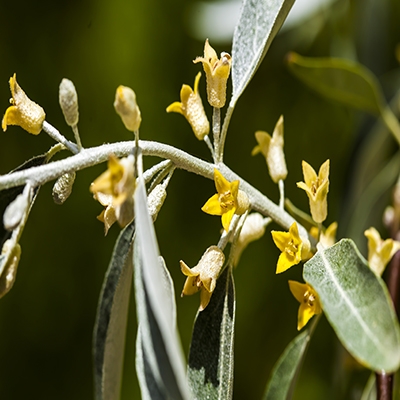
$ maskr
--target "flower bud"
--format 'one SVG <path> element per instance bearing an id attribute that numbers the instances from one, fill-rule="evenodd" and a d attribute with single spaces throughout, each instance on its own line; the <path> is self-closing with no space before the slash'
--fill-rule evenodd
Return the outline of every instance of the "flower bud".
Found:
<path id="1" fill-rule="evenodd" d="M 153 220 L 153 222 L 155 221 L 162 206 L 166 198 L 167 194 L 166 190 L 163 184 L 158 184 L 150 193 L 148 196 L 148 201 L 147 199 L 148 205 L 149 213 Z"/>
<path id="2" fill-rule="evenodd" d="M 237 201 L 237 208 L 235 212 L 236 214 L 241 215 L 243 214 L 249 209 L 250 205 L 250 201 L 246 193 L 241 190 L 238 190 Z"/>
<path id="3" fill-rule="evenodd" d="M 19 244 L 15 244 L 13 248 L 10 248 L 12 243 L 11 240 L 7 240 L 4 244 L 2 249 L 1 256 L 4 256 L 8 258 L 3 268 L 3 271 L 0 277 L 0 298 L 7 294 L 12 287 L 14 283 L 16 278 L 17 268 L 19 263 L 21 252 L 21 248 Z"/>
<path id="4" fill-rule="evenodd" d="M 54 202 L 61 205 L 65 202 L 72 192 L 72 188 L 76 177 L 76 172 L 70 172 L 61 176 L 56 182 L 53 187 L 52 193 Z"/>
<path id="5" fill-rule="evenodd" d="M 23 192 L 16 197 L 13 202 L 10 203 L 6 209 L 3 216 L 3 223 L 5 228 L 10 231 L 15 229 L 20 223 L 26 211 L 29 206 L 29 193 Z"/>
<path id="6" fill-rule="evenodd" d="M 134 132 L 138 130 L 141 123 L 141 115 L 140 110 L 136 102 L 136 97 L 135 93 L 131 88 L 124 86 L 120 85 L 117 89 L 114 104 L 116 111 L 120 116 L 124 124 L 127 129 Z"/>
<path id="7" fill-rule="evenodd" d="M 72 127 L 77 125 L 79 120 L 78 102 L 77 93 L 73 82 L 65 78 L 61 82 L 59 89 L 59 102 L 66 121 L 68 125 Z"/>

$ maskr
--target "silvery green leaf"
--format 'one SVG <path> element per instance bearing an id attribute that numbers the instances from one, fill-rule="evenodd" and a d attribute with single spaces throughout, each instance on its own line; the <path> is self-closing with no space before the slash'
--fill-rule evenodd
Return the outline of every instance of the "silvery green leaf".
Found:
<path id="1" fill-rule="evenodd" d="M 295 0 L 244 0 L 239 21 L 234 31 L 232 53 L 232 77 L 233 91 L 230 106 L 233 107 L 260 65 L 272 42 L 286 18 Z"/>
<path id="2" fill-rule="evenodd" d="M 306 330 L 295 337 L 286 348 L 275 365 L 272 372 L 263 397 L 263 400 L 289 400 L 292 398 L 297 378 L 299 373 L 313 333 L 319 317 L 314 317 L 310 325 Z"/>
<path id="3" fill-rule="evenodd" d="M 135 228 L 134 221 L 122 230 L 117 240 L 105 278 L 100 296 L 93 338 L 94 378 L 96 400 L 119 400 L 123 366 L 123 360 L 130 293 L 133 269 L 131 251 Z"/>
<path id="4" fill-rule="evenodd" d="M 234 329 L 236 305 L 234 284 L 231 266 L 227 266 L 217 281 L 217 284 L 210 301 L 206 308 L 198 313 L 195 321 L 190 349 L 188 371 L 189 384 L 196 399 L 231 399 L 233 386 L 234 352 Z"/>
<path id="5" fill-rule="evenodd" d="M 175 323 L 175 306 L 171 284 L 166 276 L 165 265 L 160 261 L 158 246 L 152 221 L 148 211 L 146 191 L 144 183 L 143 176 L 139 176 L 138 183 L 134 194 L 135 202 L 136 239 L 134 255 L 136 304 L 139 326 L 141 331 L 140 336 L 144 355 L 141 359 L 146 362 L 151 371 L 152 381 L 156 383 L 158 392 L 162 393 L 162 398 L 170 398 L 176 400 L 190 398 L 186 378 L 184 358 Z M 147 387 L 142 387 L 142 395 L 146 393 Z M 146 384 L 146 380 L 141 378 L 140 384 Z"/>
<path id="6" fill-rule="evenodd" d="M 324 313 L 344 346 L 361 364 L 375 371 L 394 372 L 400 367 L 400 328 L 386 286 L 380 277 L 376 276 L 370 269 L 367 262 L 361 255 L 351 239 L 343 239 L 332 247 L 325 249 L 319 249 L 315 256 L 304 265 L 303 278 L 318 292 Z"/>
<path id="7" fill-rule="evenodd" d="M 300 80 L 325 98 L 331 99 L 352 107 L 368 111 L 375 114 L 379 114 L 386 105 L 379 82 L 373 74 L 367 68 L 360 64 L 350 60 L 335 58 L 320 58 L 304 57 L 292 52 L 287 58 L 289 69 Z"/>

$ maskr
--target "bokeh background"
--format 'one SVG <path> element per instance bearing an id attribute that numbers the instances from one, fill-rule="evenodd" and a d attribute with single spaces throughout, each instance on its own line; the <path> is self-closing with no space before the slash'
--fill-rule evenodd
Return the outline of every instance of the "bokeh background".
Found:
<path id="1" fill-rule="evenodd" d="M 205 159 L 210 159 L 207 147 L 195 138 L 183 117 L 166 113 L 165 108 L 178 98 L 182 83 L 192 84 L 200 66 L 192 63 L 193 58 L 202 55 L 205 37 L 218 52 L 230 52 L 233 29 L 241 2 L 164 0 L 22 1 L 2 2 L 0 16 L 0 110 L 6 111 L 9 97 L 8 79 L 15 71 L 20 84 L 30 97 L 45 109 L 48 121 L 72 140 L 73 135 L 64 121 L 58 102 L 58 87 L 63 77 L 71 79 L 78 90 L 80 113 L 79 129 L 84 147 L 132 139 L 113 110 L 114 91 L 120 83 L 134 88 L 142 112 L 141 139 L 165 142 Z M 254 132 L 261 129 L 271 132 L 280 115 L 285 116 L 285 150 L 289 173 L 286 183 L 286 195 L 300 208 L 308 211 L 308 199 L 294 184 L 302 179 L 301 162 L 304 158 L 317 169 L 328 157 L 332 161 L 328 223 L 339 221 L 339 237 L 347 236 L 352 209 L 347 205 L 357 178 L 355 171 L 356 157 L 376 120 L 368 115 L 322 99 L 290 75 L 283 60 L 288 51 L 296 51 L 303 55 L 343 57 L 360 61 L 379 77 L 389 100 L 400 87 L 399 65 L 395 57 L 395 47 L 400 41 L 400 4 L 398 0 L 298 0 L 287 23 L 275 40 L 258 72 L 238 103 L 230 125 L 225 151 L 227 165 L 274 200 L 278 201 L 278 190 L 269 177 L 264 158 L 249 155 L 255 145 Z M 42 186 L 21 240 L 22 254 L 15 286 L 0 302 L 0 398 L 5 400 L 34 399 L 93 399 L 91 345 L 98 296 L 119 228 L 115 225 L 105 238 L 102 224 L 96 218 L 102 208 L 89 193 L 89 184 L 106 169 L 104 164 L 78 173 L 73 193 L 63 206 L 56 205 L 51 197 L 52 184 Z M 275 361 L 296 333 L 297 303 L 288 290 L 288 279 L 302 280 L 300 266 L 279 277 L 274 272 L 278 253 L 267 230 L 263 238 L 249 246 L 235 272 L 237 301 L 234 399 L 260 399 Z M 180 258 L 193 267 L 208 246 L 218 242 L 221 219 L 201 213 L 200 208 L 214 192 L 213 182 L 183 171 L 176 171 L 168 189 L 168 197 L 156 223 L 160 249 L 174 278 L 178 309 L 178 323 L 184 351 L 188 353 L 192 326 L 199 300 L 197 296 L 181 299 L 179 295 L 185 279 L 179 268 Z M 368 374 L 346 355 L 323 317 L 310 347 L 296 390 L 295 399 L 359 399 Z M 37 138 L 17 127 L 9 127 L 6 133 L 0 132 L 0 174 L 5 174 L 32 156 L 45 152 L 54 142 L 43 132 Z M 134 364 L 136 326 L 135 303 L 132 295 L 121 399 L 140 399 Z M 385 237 L 380 221 L 384 207 L 390 200 L 390 190 L 374 206 L 374 214 L 352 226 L 356 240 L 365 255 L 366 242 L 362 237 L 364 226 L 373 220 Z M 396 151 L 396 143 L 389 138 L 380 154 L 381 162 Z M 200 90 L 205 100 L 205 80 L 203 76 Z M 206 112 L 211 117 L 211 107 L 206 104 Z M 147 160 L 147 166 L 158 160 Z"/>

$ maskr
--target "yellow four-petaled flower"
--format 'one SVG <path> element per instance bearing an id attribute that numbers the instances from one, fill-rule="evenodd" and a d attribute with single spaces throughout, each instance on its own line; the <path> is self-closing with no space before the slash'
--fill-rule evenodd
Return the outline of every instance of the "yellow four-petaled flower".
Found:
<path id="1" fill-rule="evenodd" d="M 216 189 L 218 193 L 212 196 L 205 204 L 202 208 L 202 211 L 212 215 L 217 215 L 221 216 L 222 224 L 226 232 L 228 232 L 231 220 L 235 213 L 239 215 L 243 214 L 249 207 L 249 201 L 247 195 L 243 192 L 239 190 L 239 180 L 229 183 L 218 170 L 214 169 L 214 178 Z"/>
<path id="2" fill-rule="evenodd" d="M 327 215 L 327 196 L 329 189 L 329 159 L 322 164 L 319 170 L 318 177 L 315 171 L 307 162 L 303 161 L 302 164 L 304 178 L 304 182 L 298 182 L 297 186 L 302 189 L 305 190 L 309 198 L 311 215 L 315 222 L 320 223 L 326 219 Z"/>
<path id="3" fill-rule="evenodd" d="M 295 221 L 291 226 L 288 232 L 275 231 L 271 231 L 274 242 L 281 252 L 278 261 L 276 271 L 277 274 L 285 271 L 290 268 L 294 265 L 300 263 L 301 259 L 303 243 L 299 235 L 297 224 Z"/>
<path id="4" fill-rule="evenodd" d="M 296 299 L 300 304 L 298 311 L 298 320 L 297 329 L 300 330 L 304 327 L 313 316 L 322 313 L 322 308 L 319 299 L 318 295 L 312 287 L 308 283 L 303 284 L 295 281 L 289 281 L 290 290 Z"/>

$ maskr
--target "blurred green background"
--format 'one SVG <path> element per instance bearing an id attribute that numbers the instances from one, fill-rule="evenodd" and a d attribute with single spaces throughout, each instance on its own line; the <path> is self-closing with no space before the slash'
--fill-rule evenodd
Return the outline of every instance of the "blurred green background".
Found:
<path id="1" fill-rule="evenodd" d="M 58 87 L 63 77 L 72 79 L 78 91 L 80 111 L 79 129 L 84 147 L 132 139 L 113 110 L 114 91 L 121 83 L 135 89 L 143 118 L 140 133 L 142 139 L 166 142 L 202 158 L 210 159 L 206 146 L 195 138 L 185 119 L 176 114 L 168 115 L 164 109 L 178 98 L 182 83 L 193 85 L 194 77 L 201 67 L 192 63 L 193 58 L 202 55 L 205 37 L 218 52 L 231 50 L 232 27 L 240 3 L 148 0 L 36 1 L 2 2 L 0 17 L 0 110 L 5 111 L 9 103 L 8 79 L 15 71 L 19 83 L 29 96 L 45 109 L 48 121 L 72 140 L 73 136 L 65 122 L 58 104 Z M 277 37 L 255 77 L 239 101 L 232 119 L 226 145 L 226 164 L 273 200 L 278 201 L 278 190 L 269 177 L 264 158 L 249 156 L 255 144 L 254 132 L 261 129 L 271 132 L 281 113 L 285 118 L 285 150 L 289 173 L 286 183 L 286 195 L 299 207 L 308 211 L 308 199 L 294 184 L 302 179 L 301 164 L 303 158 L 317 169 L 328 157 L 331 161 L 331 179 L 328 223 L 339 221 L 339 237 L 346 235 L 348 217 L 353 212 L 346 205 L 358 177 L 353 174 L 357 154 L 375 121 L 372 117 L 323 100 L 290 75 L 283 63 L 288 50 L 311 56 L 338 56 L 360 61 L 378 75 L 389 100 L 399 87 L 399 66 L 395 58 L 395 45 L 400 42 L 400 4 L 398 0 L 351 0 L 324 1 L 298 0 L 292 19 Z M 42 187 L 21 240 L 22 254 L 15 286 L 0 302 L 0 398 L 7 400 L 24 399 L 92 399 L 93 395 L 91 345 L 97 302 L 102 282 L 119 228 L 115 225 L 105 238 L 102 224 L 96 218 L 102 208 L 89 193 L 89 185 L 106 167 L 101 165 L 78 173 L 72 196 L 61 206 L 54 204 L 51 194 L 52 184 Z M 278 277 L 274 272 L 279 251 L 273 246 L 268 230 L 263 238 L 249 246 L 235 272 L 237 303 L 234 399 L 260 399 L 273 365 L 288 343 L 296 334 L 297 303 L 288 290 L 288 279 L 301 280 L 301 268 L 297 267 Z M 182 299 L 178 296 L 186 278 L 180 273 L 179 259 L 193 267 L 207 247 L 218 242 L 221 219 L 201 213 L 200 208 L 214 192 L 214 183 L 188 173 L 177 170 L 168 188 L 168 197 L 156 223 L 160 249 L 174 278 L 178 309 L 178 322 L 184 350 L 188 352 L 193 321 L 199 302 L 198 295 Z M 348 358 L 323 317 L 315 334 L 295 394 L 295 399 L 358 399 L 369 374 Z M 43 132 L 36 138 L 17 127 L 9 127 L 6 133 L 0 133 L 0 174 L 5 174 L 32 156 L 45 152 L 54 142 Z M 136 321 L 134 301 L 132 296 L 127 339 L 122 399 L 140 399 L 140 394 L 134 368 Z M 373 220 L 384 234 L 380 222 L 383 208 L 391 199 L 387 190 L 376 206 L 373 214 L 356 226 L 357 242 L 365 255 L 364 225 Z M 383 161 L 396 150 L 395 141 L 388 139 L 380 156 Z M 200 82 L 202 95 L 205 100 L 205 77 Z M 211 107 L 205 104 L 207 113 L 211 118 Z"/>

